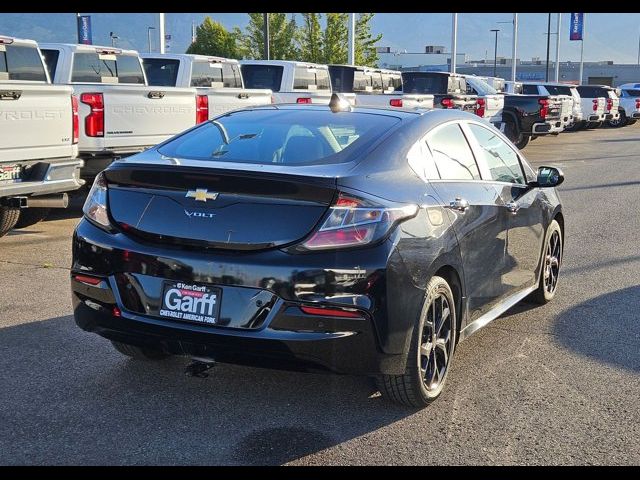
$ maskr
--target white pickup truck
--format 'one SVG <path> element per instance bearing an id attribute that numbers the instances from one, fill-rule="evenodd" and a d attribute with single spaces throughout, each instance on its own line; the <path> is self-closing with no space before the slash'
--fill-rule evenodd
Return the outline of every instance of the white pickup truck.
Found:
<path id="1" fill-rule="evenodd" d="M 620 127 L 634 124 L 640 117 L 640 88 L 629 88 L 617 87 L 620 92 L 619 99 L 620 104 L 619 108 L 620 116 L 619 120 L 610 120 L 609 123 L 612 127 Z"/>
<path id="2" fill-rule="evenodd" d="M 522 82 L 522 94 L 547 95 L 551 95 L 560 99 L 562 103 L 561 112 L 561 121 L 563 129 L 571 128 L 575 122 L 574 115 L 574 110 L 576 102 L 568 86 L 561 84 L 556 84 L 537 82 Z M 565 93 L 557 93 L 562 90 Z M 567 87 L 566 90 L 561 87 Z"/>
<path id="3" fill-rule="evenodd" d="M 238 60 L 212 56 L 185 54 L 148 54 L 140 54 L 149 85 L 157 87 L 181 87 L 186 88 L 195 87 L 197 96 L 197 124 L 232 110 L 250 106 L 270 104 L 272 100 L 272 92 L 268 89 L 245 89 Z"/>
<path id="4" fill-rule="evenodd" d="M 581 96 L 582 102 L 583 112 L 588 111 L 591 105 L 591 112 L 587 118 L 583 118 L 582 128 L 597 128 L 603 125 L 606 120 L 610 120 L 619 117 L 618 107 L 619 105 L 619 100 L 616 95 L 615 101 L 609 97 L 609 90 L 613 90 L 611 87 L 598 85 L 581 85 L 576 88 Z"/>
<path id="5" fill-rule="evenodd" d="M 270 89 L 273 93 L 274 103 L 282 103 L 323 104 L 328 105 L 332 94 L 332 90 L 328 67 L 324 65 L 295 61 L 273 60 L 242 60 L 240 63 L 245 87 L 252 89 Z"/>
<path id="6" fill-rule="evenodd" d="M 502 123 L 502 115 L 504 107 L 504 95 L 498 92 L 494 87 L 483 80 L 472 75 L 464 75 L 467 85 L 468 92 L 477 95 L 476 106 L 476 114 L 498 128 L 500 128 Z"/>
<path id="7" fill-rule="evenodd" d="M 51 85 L 36 41 L 0 36 L 0 237 L 13 228 L 23 228 L 34 224 L 43 219 L 51 208 L 64 208 L 67 204 L 66 192 L 78 189 L 84 183 L 79 178 L 79 170 L 83 161 L 77 158 L 78 125 L 77 102 L 70 87 Z"/>
<path id="8" fill-rule="evenodd" d="M 186 88 L 148 86 L 140 57 L 136 51 L 103 46 L 53 43 L 40 45 L 53 83 L 71 86 L 79 101 L 80 130 L 79 141 L 79 156 L 85 160 L 82 176 L 89 179 L 106 167 L 113 159 L 139 152 L 195 125 L 196 117 L 196 98 L 194 89 Z"/>
<path id="9" fill-rule="evenodd" d="M 391 108 L 392 107 L 409 109 L 422 108 L 430 109 L 434 107 L 434 96 L 427 94 L 402 94 L 402 80 L 401 73 L 397 71 L 349 65 L 328 65 L 333 92 L 341 94 L 354 106 Z"/>

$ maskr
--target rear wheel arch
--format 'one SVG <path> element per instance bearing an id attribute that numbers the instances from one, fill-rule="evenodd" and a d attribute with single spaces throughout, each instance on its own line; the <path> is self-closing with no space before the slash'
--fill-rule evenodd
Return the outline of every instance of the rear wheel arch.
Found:
<path id="1" fill-rule="evenodd" d="M 562 211 L 558 210 L 558 212 L 557 210 L 552 218 L 552 219 L 557 221 L 560 227 L 563 240 L 564 242 L 565 234 L 565 228 L 564 217 Z"/>
<path id="2" fill-rule="evenodd" d="M 454 296 L 456 316 L 456 325 L 458 334 L 460 331 L 462 319 L 462 310 L 463 286 L 460 275 L 454 267 L 450 265 L 443 265 L 434 274 L 434 276 L 439 276 L 446 280 L 450 287 Z"/>

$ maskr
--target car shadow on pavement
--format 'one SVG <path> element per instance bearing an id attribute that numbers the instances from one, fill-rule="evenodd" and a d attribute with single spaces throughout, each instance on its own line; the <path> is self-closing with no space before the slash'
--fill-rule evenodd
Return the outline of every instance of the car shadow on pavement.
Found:
<path id="1" fill-rule="evenodd" d="M 182 356 L 156 362 L 133 361 L 116 352 L 107 340 L 77 328 L 71 316 L 0 328 L 0 367 L 3 374 L 0 402 L 0 464 L 242 464 L 279 465 L 368 433 L 416 413 L 415 409 L 395 405 L 380 397 L 370 379 L 361 377 L 287 372 L 219 364 L 211 370 L 208 378 L 187 377 L 183 372 L 190 361 Z"/>
<path id="2" fill-rule="evenodd" d="M 552 332 L 561 345 L 572 351 L 599 362 L 640 373 L 640 311 L 637 307 L 640 303 L 640 286 L 634 286 L 602 295 L 576 305 L 557 316 L 553 324 Z"/>

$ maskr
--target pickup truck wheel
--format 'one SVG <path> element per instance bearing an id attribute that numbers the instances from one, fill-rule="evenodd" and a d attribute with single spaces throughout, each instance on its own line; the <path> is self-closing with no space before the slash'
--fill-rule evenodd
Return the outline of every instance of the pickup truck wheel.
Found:
<path id="1" fill-rule="evenodd" d="M 529 140 L 529 136 L 522 133 L 518 128 L 514 121 L 508 118 L 505 122 L 505 126 L 504 131 L 505 135 L 518 149 L 522 149 L 528 144 Z"/>
<path id="2" fill-rule="evenodd" d="M 637 120 L 629 119 L 627 121 L 627 125 L 630 125 L 628 126 L 635 124 Z"/>
<path id="3" fill-rule="evenodd" d="M 141 360 L 161 360 L 171 356 L 161 351 L 146 347 L 140 347 L 116 341 L 111 341 L 115 349 L 119 352 L 134 359 Z"/>
<path id="4" fill-rule="evenodd" d="M 529 143 L 530 137 L 530 136 L 520 133 L 519 138 L 517 141 L 513 142 L 516 147 L 520 150 L 524 149 L 527 145 Z"/>
<path id="5" fill-rule="evenodd" d="M 19 229 L 26 228 L 35 224 L 45 219 L 49 213 L 51 209 L 49 208 L 27 208 L 21 210 L 18 221 L 14 227 L 15 229 Z"/>
<path id="6" fill-rule="evenodd" d="M 20 209 L 0 206 L 0 237 L 6 235 L 10 230 L 14 228 L 19 218 L 20 213 Z"/>
<path id="7" fill-rule="evenodd" d="M 613 119 L 608 121 L 608 124 L 610 127 L 617 128 L 623 127 L 627 125 L 628 121 L 627 117 L 624 111 L 620 111 L 619 118 L 617 119 Z"/>

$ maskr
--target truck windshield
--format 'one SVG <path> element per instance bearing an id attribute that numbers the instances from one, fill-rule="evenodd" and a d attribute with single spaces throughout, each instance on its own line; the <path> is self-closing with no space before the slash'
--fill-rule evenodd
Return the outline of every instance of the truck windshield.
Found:
<path id="1" fill-rule="evenodd" d="M 37 48 L 34 46 L 10 45 L 3 45 L 3 50 L 0 50 L 0 79 L 15 80 L 47 82 L 44 66 Z"/>
<path id="2" fill-rule="evenodd" d="M 403 93 L 420 94 L 447 94 L 448 80 L 448 75 L 412 72 L 402 73 Z"/>
<path id="3" fill-rule="evenodd" d="M 243 64 L 241 67 L 242 75 L 246 88 L 253 89 L 270 89 L 274 92 L 279 92 L 283 73 L 283 66 L 260 64 Z"/>
<path id="4" fill-rule="evenodd" d="M 143 58 L 143 64 L 147 78 L 148 84 L 151 86 L 176 86 L 179 64 L 179 60 L 174 59 L 156 58 Z"/>
<path id="5" fill-rule="evenodd" d="M 74 55 L 72 75 L 71 81 L 85 83 L 115 83 L 144 84 L 145 82 L 142 68 L 139 59 L 138 55 L 116 54 L 100 54 L 97 52 L 76 52 Z"/>
<path id="6" fill-rule="evenodd" d="M 368 146 L 400 121 L 396 116 L 350 112 L 340 116 L 328 110 L 270 109 L 257 109 L 226 114 L 170 140 L 158 149 L 159 153 L 169 157 L 208 161 L 224 161 L 260 164 L 299 165 L 313 165 L 345 162 L 350 160 L 348 153 Z"/>

